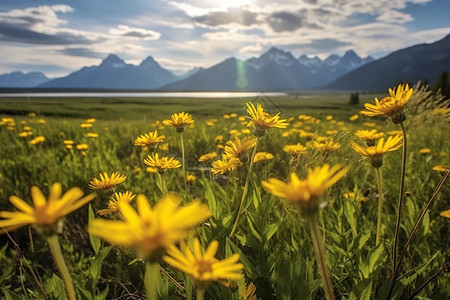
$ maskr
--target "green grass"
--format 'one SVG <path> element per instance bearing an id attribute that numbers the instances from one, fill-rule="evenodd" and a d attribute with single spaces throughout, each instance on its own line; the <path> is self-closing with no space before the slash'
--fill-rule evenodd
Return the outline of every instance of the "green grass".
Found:
<path id="1" fill-rule="evenodd" d="M 320 225 L 324 236 L 327 263 L 337 299 L 384 299 L 391 273 L 391 254 L 395 227 L 401 155 L 399 151 L 386 155 L 383 162 L 384 207 L 381 246 L 375 247 L 375 234 L 377 214 L 377 194 L 376 175 L 369 162 L 364 160 L 349 147 L 356 130 L 375 128 L 384 132 L 400 129 L 386 120 L 362 117 L 350 122 L 349 117 L 359 112 L 364 106 L 349 106 L 347 94 L 315 94 L 309 100 L 292 96 L 255 99 L 271 113 L 281 112 L 281 118 L 292 118 L 288 129 L 273 129 L 261 138 L 258 150 L 272 152 L 274 160 L 255 164 L 244 213 L 235 238 L 228 239 L 239 203 L 246 174 L 245 166 L 228 176 L 212 176 L 209 171 L 210 164 L 197 162 L 198 156 L 211 151 L 221 152 L 213 138 L 221 134 L 225 141 L 233 138 L 229 130 L 246 128 L 236 118 L 224 119 L 223 114 L 245 115 L 245 103 L 254 99 L 210 99 L 136 98 L 0 99 L 0 117 L 12 117 L 16 125 L 10 130 L 0 125 L 0 210 L 11 210 L 12 206 L 7 200 L 10 195 L 16 195 L 30 202 L 30 187 L 35 184 L 46 193 L 53 182 L 61 182 L 64 190 L 76 185 L 89 194 L 87 183 L 101 172 L 119 172 L 128 178 L 117 190 L 145 194 L 153 206 L 161 196 L 156 175 L 145 171 L 144 158 L 148 153 L 132 145 L 137 136 L 155 130 L 165 135 L 169 148 L 159 153 L 181 159 L 179 136 L 173 128 L 164 128 L 156 122 L 169 118 L 172 113 L 184 111 L 193 114 L 195 126 L 185 130 L 187 171 L 197 176 L 195 183 L 185 186 L 180 170 L 168 171 L 165 175 L 169 190 L 179 193 L 186 204 L 197 197 L 208 205 L 213 214 L 206 224 L 198 227 L 195 232 L 205 246 L 216 238 L 220 245 L 217 257 L 221 259 L 234 253 L 240 253 L 244 277 L 234 289 L 212 282 L 206 290 L 205 299 L 239 299 L 239 293 L 250 283 L 255 284 L 257 299 L 325 299 L 307 225 L 292 205 L 263 191 L 260 182 L 270 177 L 287 179 L 291 170 L 290 157 L 282 149 L 285 144 L 308 143 L 293 129 L 302 129 L 325 137 L 328 130 L 338 130 L 330 137 L 341 144 L 341 149 L 331 153 L 324 153 L 311 148 L 301 157 L 295 171 L 303 179 L 308 168 L 328 163 L 351 166 L 348 175 L 325 193 L 328 204 L 321 212 Z M 107 299 L 135 299 L 144 297 L 144 265 L 131 249 L 93 245 L 86 231 L 88 211 L 86 206 L 68 216 L 60 241 L 80 299 L 101 299 L 100 294 L 105 293 Z M 434 115 L 431 107 L 424 108 L 418 104 L 425 102 L 423 93 L 417 92 L 416 99 L 412 99 L 407 112 L 408 147 L 405 204 L 400 235 L 401 250 L 418 216 L 442 177 L 432 166 L 450 164 L 450 143 L 445 129 L 449 124 L 448 115 Z M 17 259 L 14 248 L 5 235 L 0 235 L 0 285 L 6 299 L 43 298 L 25 263 L 29 263 L 51 299 L 65 292 L 58 273 L 54 267 L 44 238 L 35 231 L 21 228 L 11 234 L 27 258 Z M 450 190 L 448 182 L 440 192 L 424 220 L 407 254 L 393 299 L 403 299 L 409 295 L 437 270 L 447 257 L 450 244 L 448 220 L 438 214 L 449 207 L 448 197 Z M 163 263 L 161 267 L 186 288 L 183 293 L 163 275 L 159 277 L 162 299 L 184 299 L 190 295 L 191 281 L 179 271 Z M 420 293 L 421 299 L 445 299 L 450 296 L 449 273 L 443 272 Z M 31 146 L 28 138 L 18 137 L 24 126 L 31 126 L 34 137 L 43 135 L 46 142 Z M 90 145 L 84 157 L 77 149 L 66 150 L 62 142 L 68 139 Z M 98 193 L 92 204 L 94 211 L 106 207 L 108 196 Z M 88 131 L 79 126 L 88 118 L 98 119 Z M 318 122 L 298 121 L 300 114 L 311 115 Z M 361 95 L 361 102 L 373 102 L 374 95 Z M 86 137 L 86 131 L 99 133 L 96 139 Z M 207 126 L 205 120 L 218 119 L 214 127 Z M 421 148 L 430 148 L 431 152 L 425 155 L 418 153 Z M 343 195 L 353 191 L 356 195 L 348 199 Z M 37 112 L 37 117 L 28 117 L 28 112 Z M 39 124 L 38 119 L 46 119 L 46 124 Z M 368 202 L 358 202 L 365 195 Z M 332 114 L 333 120 L 325 119 Z"/>

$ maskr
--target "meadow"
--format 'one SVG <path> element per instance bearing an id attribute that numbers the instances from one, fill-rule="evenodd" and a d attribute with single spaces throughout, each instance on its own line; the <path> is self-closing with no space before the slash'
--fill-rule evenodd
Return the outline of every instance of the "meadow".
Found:
<path id="1" fill-rule="evenodd" d="M 0 299 L 66 299 L 67 281 L 53 252 L 49 235 L 57 237 L 78 299 L 335 299 L 360 299 L 446 299 L 450 297 L 449 246 L 450 188 L 446 180 L 450 163 L 450 141 L 448 134 L 450 115 L 447 100 L 423 87 L 415 86 L 411 98 L 404 108 L 406 119 L 398 125 L 383 117 L 369 117 L 362 114 L 364 105 L 389 94 L 361 94 L 359 105 L 349 105 L 349 94 L 287 95 L 283 97 L 268 97 L 263 94 L 253 99 L 112 98 L 0 98 L 0 137 L 3 142 L 0 151 L 0 211 L 16 211 L 9 197 L 14 195 L 32 205 L 30 187 L 37 186 L 47 198 L 53 183 L 60 182 L 64 191 L 77 186 L 86 194 L 94 194 L 95 198 L 64 217 L 64 227 L 50 234 L 38 224 L 13 228 L 0 236 Z M 162 210 L 162 199 L 168 195 L 180 198 L 182 207 L 208 208 L 210 214 L 172 243 L 186 253 L 186 247 L 194 247 L 194 258 L 204 255 L 202 263 L 214 263 L 238 255 L 240 259 L 220 276 L 196 261 L 200 274 L 189 274 L 190 270 L 177 268 L 173 262 L 177 252 L 168 246 L 142 252 L 142 244 L 124 247 L 111 242 L 117 223 L 103 223 L 98 219 L 121 223 L 130 221 L 130 208 L 142 213 L 146 204 L 161 212 L 153 218 L 176 230 L 170 219 L 177 214 Z M 406 130 L 407 148 L 400 143 L 382 155 L 382 166 L 354 150 L 353 142 L 366 147 L 356 134 L 360 130 L 375 130 L 385 138 L 403 135 L 401 126 Z M 317 192 L 321 177 L 307 179 L 313 169 L 326 165 L 339 167 L 343 175 L 325 184 L 319 195 L 313 195 L 303 203 L 289 198 L 289 188 L 294 188 L 292 173 L 302 180 L 298 185 Z M 262 132 L 256 119 L 249 114 L 249 103 L 260 104 L 267 114 L 258 115 L 262 122 L 271 122 Z M 169 122 L 173 113 L 189 112 L 193 119 L 181 127 Z M 147 204 L 139 196 L 117 209 L 118 192 L 146 196 Z M 100 175 L 112 176 L 116 172 L 127 179 L 105 188 Z M 274 194 L 275 178 L 291 184 Z M 153 138 L 138 138 L 156 131 L 161 141 L 144 144 Z M 164 157 L 181 163 L 161 166 L 159 159 Z M 403 201 L 401 216 L 398 220 L 399 193 Z M 99 229 L 101 224 L 113 227 L 109 233 Z M 401 182 L 403 164 L 405 169 L 402 194 Z M 183 216 L 187 223 L 194 213 Z M 0 214 L 0 219 L 9 217 L 8 213 Z M 201 277 L 208 270 L 212 277 Z M 317 203 L 312 209 L 305 203 Z M 236 154 L 232 163 L 229 152 Z"/>

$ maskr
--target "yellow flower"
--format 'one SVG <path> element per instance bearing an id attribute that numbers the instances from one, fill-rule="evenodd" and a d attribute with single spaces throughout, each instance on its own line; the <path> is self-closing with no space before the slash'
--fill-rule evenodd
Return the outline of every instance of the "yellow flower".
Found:
<path id="1" fill-rule="evenodd" d="M 98 138 L 98 133 L 94 133 L 90 132 L 85 135 L 89 138 Z"/>
<path id="2" fill-rule="evenodd" d="M 189 183 L 194 183 L 197 179 L 198 178 L 194 175 L 190 174 L 186 176 L 186 182 Z"/>
<path id="3" fill-rule="evenodd" d="M 226 146 L 225 147 L 224 152 L 225 150 L 226 155 L 232 156 L 240 159 L 244 157 L 245 153 L 252 149 L 256 144 L 258 138 L 254 137 L 248 137 L 246 136 L 241 140 L 237 137 L 234 138 L 234 141 L 228 141 Z"/>
<path id="4" fill-rule="evenodd" d="M 346 167 L 342 168 L 339 164 L 330 168 L 330 165 L 326 164 L 321 167 L 316 167 L 313 169 L 308 169 L 308 174 L 306 180 L 300 180 L 295 173 L 291 173 L 290 182 L 286 183 L 276 178 L 269 178 L 268 181 L 262 181 L 262 185 L 265 190 L 274 195 L 288 200 L 299 207 L 304 214 L 307 215 L 315 214 L 318 210 L 320 206 L 319 198 L 325 191 L 327 189 L 333 185 L 343 177 L 344 177 L 350 168 Z"/>
<path id="5" fill-rule="evenodd" d="M 255 163 L 259 162 L 273 159 L 273 154 L 266 152 L 257 152 L 255 155 L 254 159 L 254 163 Z"/>
<path id="6" fill-rule="evenodd" d="M 33 139 L 29 142 L 32 145 L 34 145 L 42 143 L 45 141 L 45 137 L 43 136 L 39 136 Z"/>
<path id="7" fill-rule="evenodd" d="M 241 161 L 237 158 L 230 156 L 225 156 L 227 155 L 221 157 L 223 159 L 212 162 L 212 167 L 211 172 L 214 174 L 221 174 L 223 175 L 231 171 L 235 170 L 241 165 Z"/>
<path id="8" fill-rule="evenodd" d="M 443 211 L 440 213 L 441 216 L 446 218 L 450 218 L 450 209 Z"/>
<path id="9" fill-rule="evenodd" d="M 236 253 L 223 260 L 218 260 L 215 256 L 217 252 L 219 244 L 217 240 L 213 240 L 204 252 L 197 237 L 194 241 L 193 252 L 183 241 L 181 244 L 179 249 L 172 245 L 167 252 L 168 255 L 163 258 L 165 262 L 187 274 L 191 275 L 199 288 L 205 288 L 208 283 L 212 281 L 224 280 L 228 279 L 233 280 L 237 280 L 243 277 L 242 273 L 240 271 L 245 267 L 239 262 L 239 254 Z"/>
<path id="10" fill-rule="evenodd" d="M 185 238 L 189 230 L 209 218 L 211 213 L 207 206 L 197 200 L 183 207 L 178 206 L 182 200 L 180 196 L 172 193 L 168 193 L 152 208 L 145 196 L 141 194 L 137 196 L 137 211 L 126 201 L 118 202 L 119 211 L 123 218 L 123 221 L 116 221 L 100 219 L 96 219 L 92 221 L 89 228 L 89 232 L 100 237 L 106 241 L 115 245 L 135 248 L 142 258 L 154 261 L 159 260 L 164 253 L 166 249 L 175 243 Z"/>
<path id="11" fill-rule="evenodd" d="M 367 116 L 377 116 L 384 115 L 391 119 L 394 124 L 397 124 L 404 121 L 406 117 L 403 111 L 403 108 L 407 103 L 411 97 L 413 92 L 413 88 L 409 88 L 408 84 L 405 85 L 399 84 L 396 90 L 389 89 L 390 96 L 385 97 L 380 101 L 375 97 L 375 105 L 369 103 L 363 104 L 368 111 L 361 111 L 361 113 Z"/>
<path id="12" fill-rule="evenodd" d="M 245 300 L 257 300 L 256 291 L 256 287 L 251 281 L 250 284 L 244 289 L 246 290 L 242 290 L 241 295 L 241 297 Z"/>
<path id="13" fill-rule="evenodd" d="M 108 190 L 113 190 L 116 186 L 122 183 L 126 180 L 126 176 L 122 175 L 118 172 L 113 172 L 110 177 L 105 171 L 104 174 L 99 173 L 100 179 L 95 178 L 89 182 L 88 186 L 92 189 L 110 191 Z"/>
<path id="14" fill-rule="evenodd" d="M 354 121 L 358 119 L 359 117 L 359 115 L 357 114 L 353 115 L 349 118 L 350 121 Z"/>
<path id="15" fill-rule="evenodd" d="M 179 113 L 175 113 L 171 115 L 171 119 L 169 120 L 167 119 L 162 122 L 163 124 L 168 126 L 172 126 L 176 128 L 177 132 L 181 132 L 184 131 L 184 127 L 187 125 L 193 124 L 195 122 L 194 121 L 191 114 L 183 112 Z"/>
<path id="16" fill-rule="evenodd" d="M 330 139 L 328 139 L 322 142 L 318 141 L 312 141 L 312 147 L 313 147 L 318 150 L 325 152 L 330 152 L 335 151 L 341 148 L 341 144 Z"/>
<path id="17" fill-rule="evenodd" d="M 205 162 L 210 161 L 215 158 L 217 157 L 217 153 L 215 151 L 213 152 L 212 152 L 201 155 L 199 159 L 197 160 L 200 162 Z"/>
<path id="18" fill-rule="evenodd" d="M 91 124 L 96 122 L 96 119 L 94 118 L 90 118 L 85 121 L 87 123 L 91 123 Z"/>
<path id="19" fill-rule="evenodd" d="M 88 145 L 86 144 L 77 144 L 76 147 L 78 150 L 86 150 L 88 149 Z"/>
<path id="20" fill-rule="evenodd" d="M 76 210 L 92 200 L 95 196 L 92 194 L 82 197 L 84 193 L 81 189 L 74 187 L 62 194 L 62 188 L 60 183 L 54 183 L 51 187 L 47 201 L 40 189 L 34 185 L 31 189 L 31 197 L 33 201 L 34 207 L 32 207 L 23 200 L 15 196 L 11 196 L 9 200 L 19 211 L 14 212 L 0 211 L 0 217 L 5 219 L 0 220 L 0 233 L 28 225 L 34 225 L 40 230 L 47 234 L 55 234 L 61 229 L 58 223 L 59 220 L 68 214 Z"/>
<path id="21" fill-rule="evenodd" d="M 149 147 L 151 151 L 155 150 L 159 144 L 163 142 L 166 136 L 162 135 L 158 136 L 157 130 L 153 131 L 155 132 L 150 132 L 147 134 L 141 135 L 137 137 L 134 143 L 135 146 L 148 147 Z"/>
<path id="22" fill-rule="evenodd" d="M 128 191 L 124 193 L 120 192 L 115 193 L 113 198 L 108 201 L 108 208 L 98 210 L 97 213 L 101 216 L 113 213 L 118 211 L 118 203 L 123 201 L 129 203 L 134 199 L 136 195 L 133 195 L 131 191 Z"/>
<path id="23" fill-rule="evenodd" d="M 304 146 L 299 143 L 296 144 L 289 145 L 285 145 L 282 150 L 285 152 L 286 152 L 292 156 L 296 156 L 306 151 L 307 149 L 308 148 Z"/>
<path id="24" fill-rule="evenodd" d="M 432 168 L 432 170 L 433 170 L 437 171 L 443 174 L 444 173 L 450 170 L 450 166 L 442 165 L 437 165 Z"/>
<path id="25" fill-rule="evenodd" d="M 93 126 L 92 123 L 83 123 L 79 126 L 82 128 L 91 128 Z"/>
<path id="26" fill-rule="evenodd" d="M 315 133 L 304 131 L 306 130 L 300 130 L 299 135 L 302 138 L 306 138 L 304 139 L 311 140 L 316 135 Z"/>
<path id="27" fill-rule="evenodd" d="M 214 138 L 214 142 L 217 143 L 222 143 L 224 138 L 223 137 L 222 135 L 218 135 Z"/>
<path id="28" fill-rule="evenodd" d="M 279 113 L 274 116 L 272 116 L 263 110 L 262 106 L 259 104 L 255 107 L 253 103 L 249 102 L 248 101 L 246 109 L 251 119 L 251 120 L 247 125 L 248 127 L 253 126 L 255 127 L 255 135 L 260 136 L 264 135 L 266 130 L 270 128 L 285 128 L 290 124 L 284 119 L 280 120 Z"/>
<path id="29" fill-rule="evenodd" d="M 419 153 L 424 155 L 427 154 L 431 153 L 431 149 L 427 148 L 422 148 L 424 149 L 420 149 L 419 152 Z"/>
<path id="30" fill-rule="evenodd" d="M 144 164 L 145 164 L 150 167 L 153 168 L 157 169 L 159 173 L 163 173 L 169 169 L 173 169 L 181 167 L 181 163 L 177 160 L 172 157 L 159 157 L 158 153 L 156 153 L 151 156 L 152 155 L 147 155 L 147 156 L 144 160 Z"/>
<path id="31" fill-rule="evenodd" d="M 360 139 L 365 141 L 368 146 L 372 146 L 375 145 L 375 141 L 380 138 L 383 137 L 384 133 L 380 132 L 377 132 L 376 128 L 371 130 L 360 130 L 356 131 L 355 135 Z"/>
<path id="32" fill-rule="evenodd" d="M 398 136 L 389 136 L 386 141 L 382 137 L 378 142 L 376 146 L 363 147 L 356 143 L 350 143 L 353 150 L 362 155 L 371 159 L 372 166 L 377 167 L 382 167 L 382 160 L 383 154 L 397 150 L 403 145 L 402 136 L 396 135 Z"/>

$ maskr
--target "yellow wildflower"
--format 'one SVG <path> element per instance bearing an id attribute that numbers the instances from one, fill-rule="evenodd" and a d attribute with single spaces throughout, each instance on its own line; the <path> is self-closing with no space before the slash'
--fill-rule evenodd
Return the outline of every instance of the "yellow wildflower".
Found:
<path id="1" fill-rule="evenodd" d="M 359 117 L 359 115 L 357 114 L 353 115 L 349 118 L 350 121 L 354 121 L 358 119 Z"/>
<path id="2" fill-rule="evenodd" d="M 384 133 L 380 132 L 377 132 L 376 128 L 371 130 L 360 130 L 356 131 L 355 135 L 360 139 L 365 141 L 368 146 L 372 146 L 375 145 L 375 141 L 380 138 L 383 137 Z"/>
<path id="3" fill-rule="evenodd" d="M 137 211 L 126 201 L 118 202 L 118 209 L 123 218 L 123 221 L 116 221 L 100 219 L 96 219 L 92 221 L 89 228 L 89 232 L 100 237 L 109 243 L 120 246 L 135 248 L 143 259 L 154 261 L 158 261 L 164 253 L 166 249 L 178 242 L 186 237 L 188 230 L 198 225 L 210 217 L 211 213 L 207 206 L 197 200 L 183 207 L 178 206 L 182 200 L 180 196 L 172 193 L 168 193 L 152 208 L 144 195 L 140 194 L 136 198 L 137 206 Z"/>
<path id="4" fill-rule="evenodd" d="M 223 175 L 231 171 L 235 170 L 241 165 L 241 161 L 237 158 L 230 156 L 225 156 L 227 155 L 223 156 L 221 160 L 217 160 L 213 162 L 212 163 L 212 167 L 211 172 L 214 174 L 221 174 Z"/>
<path id="5" fill-rule="evenodd" d="M 124 193 L 120 192 L 115 193 L 113 198 L 108 201 L 108 208 L 98 210 L 97 213 L 101 216 L 113 213 L 118 211 L 118 203 L 122 201 L 129 203 L 134 199 L 136 195 L 133 195 L 131 191 L 128 191 Z"/>
<path id="6" fill-rule="evenodd" d="M 54 183 L 51 188 L 47 200 L 40 189 L 35 186 L 31 187 L 31 197 L 33 201 L 34 207 L 32 207 L 26 202 L 16 196 L 11 196 L 9 200 L 19 211 L 14 212 L 0 211 L 0 217 L 5 219 L 0 219 L 0 233 L 13 230 L 26 225 L 33 225 L 39 230 L 47 234 L 54 234 L 58 232 L 62 229 L 58 221 L 68 214 L 76 210 L 92 200 L 95 196 L 91 194 L 83 197 L 83 191 L 77 187 L 73 187 L 62 195 L 62 187 L 60 183 Z"/>
<path id="7" fill-rule="evenodd" d="M 377 167 L 377 168 L 382 166 L 382 160 L 383 154 L 397 150 L 402 146 L 402 136 L 389 136 L 386 141 L 382 137 L 378 142 L 376 146 L 363 147 L 356 143 L 350 143 L 353 150 L 362 155 L 366 157 L 370 158 L 373 167 Z"/>
<path id="8" fill-rule="evenodd" d="M 126 176 L 122 175 L 118 172 L 113 172 L 110 177 L 105 171 L 103 174 L 99 173 L 100 179 L 94 178 L 89 182 L 88 187 L 92 189 L 110 191 L 108 190 L 113 190 L 116 186 L 122 183 L 126 180 Z"/>
<path id="9" fill-rule="evenodd" d="M 186 176 L 186 182 L 189 183 L 194 183 L 197 179 L 198 178 L 194 175 L 190 174 Z"/>
<path id="10" fill-rule="evenodd" d="M 289 145 L 285 145 L 282 150 L 285 152 L 286 152 L 292 156 L 296 156 L 306 151 L 307 149 L 308 148 L 299 143 L 296 144 Z"/>
<path id="11" fill-rule="evenodd" d="M 262 185 L 265 190 L 274 195 L 288 200 L 299 207 L 304 214 L 307 215 L 315 214 L 318 210 L 321 204 L 319 200 L 320 196 L 330 187 L 346 175 L 349 169 L 347 166 L 343 168 L 339 165 L 330 168 L 330 165 L 326 164 L 321 167 L 316 167 L 313 169 L 308 169 L 308 174 L 306 180 L 300 180 L 295 173 L 291 173 L 290 182 L 286 183 L 276 178 L 270 178 L 266 181 L 262 181 Z"/>
<path id="12" fill-rule="evenodd" d="M 367 116 L 378 116 L 382 115 L 386 116 L 391 119 L 394 124 L 397 124 L 404 121 L 406 117 L 404 113 L 403 108 L 407 103 L 411 97 L 413 92 L 413 88 L 409 88 L 408 84 L 404 85 L 400 84 L 395 90 L 389 89 L 390 96 L 385 97 L 381 101 L 375 98 L 375 105 L 369 103 L 363 104 L 368 111 L 361 111 L 361 113 Z"/>
<path id="13" fill-rule="evenodd" d="M 92 123 L 83 123 L 79 126 L 82 128 L 86 128 L 84 129 L 88 128 L 91 128 L 93 126 Z"/>
<path id="14" fill-rule="evenodd" d="M 168 126 L 172 126 L 176 128 L 177 132 L 183 132 L 186 125 L 189 125 L 194 123 L 194 121 L 191 114 L 183 112 L 179 113 L 175 113 L 171 115 L 171 119 L 169 120 L 167 119 L 162 122 L 163 124 Z"/>
<path id="15" fill-rule="evenodd" d="M 257 139 L 256 137 L 250 137 L 246 136 L 241 140 L 237 137 L 234 138 L 234 141 L 228 141 L 226 145 L 224 150 L 226 154 L 234 157 L 240 159 L 242 159 L 244 155 L 256 145 Z"/>
<path id="16" fill-rule="evenodd" d="M 284 119 L 280 119 L 278 112 L 275 116 L 272 116 L 263 110 L 262 106 L 259 104 L 255 107 L 253 103 L 249 102 L 248 101 L 246 109 L 251 119 L 251 120 L 247 125 L 248 127 L 253 126 L 255 127 L 255 135 L 260 136 L 264 135 L 267 129 L 272 128 L 285 128 L 290 124 Z"/>
<path id="17" fill-rule="evenodd" d="M 181 168 L 181 162 L 177 160 L 172 157 L 159 157 L 158 153 L 156 153 L 152 155 L 147 155 L 147 156 L 144 160 L 144 164 L 145 164 L 150 167 L 153 168 L 157 169 L 159 173 L 163 173 L 169 169 Z"/>
<path id="18" fill-rule="evenodd" d="M 181 250 L 173 245 L 168 249 L 167 253 L 168 255 L 163 258 L 165 262 L 187 274 L 192 276 L 198 288 L 205 288 L 209 282 L 228 279 L 235 280 L 241 279 L 243 276 L 240 271 L 245 267 L 239 262 L 239 254 L 234 254 L 223 260 L 218 260 L 215 256 L 217 252 L 219 244 L 215 239 L 211 242 L 206 251 L 202 250 L 199 240 L 195 237 L 194 242 L 193 252 L 183 241 L 180 246 Z"/>
<path id="19" fill-rule="evenodd" d="M 89 138 L 98 138 L 98 133 L 94 133 L 90 132 L 85 135 Z"/>
<path id="20" fill-rule="evenodd" d="M 157 148 L 159 144 L 163 142 L 166 136 L 162 135 L 158 136 L 157 130 L 153 131 L 155 132 L 150 132 L 147 134 L 141 135 L 137 137 L 134 143 L 135 146 L 148 147 L 152 151 L 153 151 Z"/>
<path id="21" fill-rule="evenodd" d="M 424 149 L 420 149 L 419 152 L 419 153 L 423 155 L 431 153 L 431 149 L 427 148 L 422 148 Z"/>
<path id="22" fill-rule="evenodd" d="M 205 162 L 210 161 L 217 157 L 217 153 L 215 152 L 216 151 L 212 152 L 201 155 L 199 159 L 197 160 L 200 162 Z"/>
<path id="23" fill-rule="evenodd" d="M 254 159 L 254 163 L 265 161 L 273 159 L 273 154 L 266 152 L 257 152 L 255 155 Z"/>
<path id="24" fill-rule="evenodd" d="M 440 213 L 441 216 L 446 218 L 450 218 L 450 209 L 443 211 Z"/>
<path id="25" fill-rule="evenodd" d="M 28 142 L 32 145 L 34 145 L 42 143 L 45 141 L 45 137 L 43 136 L 39 136 L 35 138 Z"/>

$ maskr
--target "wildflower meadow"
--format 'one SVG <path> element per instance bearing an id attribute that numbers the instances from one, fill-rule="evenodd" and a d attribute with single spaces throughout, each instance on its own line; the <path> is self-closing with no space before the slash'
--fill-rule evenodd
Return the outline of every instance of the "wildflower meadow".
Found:
<path id="1" fill-rule="evenodd" d="M 67 99 L 20 102 L 20 109 L 1 110 L 0 135 L 2 142 L 0 154 L 0 299 L 329 299 L 450 299 L 449 251 L 450 247 L 450 188 L 448 179 L 450 170 L 450 117 L 449 100 L 421 85 L 400 84 L 379 95 L 361 95 L 362 104 L 326 102 L 322 107 L 308 108 L 314 100 L 261 97 L 223 102 L 187 99 L 179 106 L 169 101 L 158 106 L 130 99 L 121 109 L 105 113 L 105 107 L 114 108 L 121 99 L 101 99 L 80 105 Z"/>

